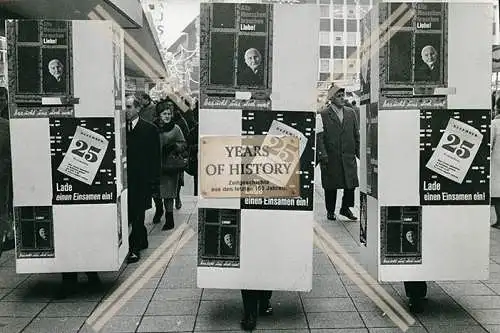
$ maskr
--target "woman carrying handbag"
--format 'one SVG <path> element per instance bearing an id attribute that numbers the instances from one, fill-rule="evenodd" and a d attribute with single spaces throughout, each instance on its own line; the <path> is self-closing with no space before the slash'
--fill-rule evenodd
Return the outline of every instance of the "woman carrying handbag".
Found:
<path id="1" fill-rule="evenodd" d="M 175 108 L 175 104 L 169 100 L 160 102 L 156 106 L 156 117 L 155 122 L 159 129 L 160 135 L 161 162 L 160 195 L 165 208 L 165 224 L 161 230 L 170 230 L 174 228 L 173 205 L 179 185 L 179 173 L 184 171 L 187 164 L 186 147 L 186 142 L 183 134 L 180 128 L 174 123 L 173 118 Z"/>

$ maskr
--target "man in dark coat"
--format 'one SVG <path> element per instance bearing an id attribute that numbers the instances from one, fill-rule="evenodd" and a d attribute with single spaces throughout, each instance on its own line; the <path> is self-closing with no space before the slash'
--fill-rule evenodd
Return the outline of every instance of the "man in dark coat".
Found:
<path id="1" fill-rule="evenodd" d="M 126 101 L 127 135 L 127 171 L 128 193 L 128 219 L 132 229 L 129 240 L 130 253 L 128 259 L 129 263 L 137 262 L 140 258 L 140 250 L 148 248 L 147 231 L 144 225 L 145 211 L 151 207 L 152 195 L 159 192 L 160 170 L 160 142 L 158 129 L 152 124 L 144 120 L 139 118 L 139 110 L 141 106 L 139 99 L 135 96 L 129 96 Z"/>
<path id="2" fill-rule="evenodd" d="M 345 90 L 333 84 L 328 91 L 327 100 L 327 105 L 320 113 L 319 123 L 322 123 L 322 129 L 319 129 L 317 145 L 318 153 L 318 158 L 321 168 L 322 185 L 325 192 L 325 201 L 327 212 L 327 218 L 330 220 L 336 220 L 335 210 L 337 193 L 337 189 L 344 189 L 341 209 L 340 214 L 345 216 L 351 220 L 357 220 L 349 208 L 354 206 L 354 196 L 355 188 L 359 186 L 356 157 L 359 158 L 360 144 L 359 124 L 354 111 L 344 105 Z"/>

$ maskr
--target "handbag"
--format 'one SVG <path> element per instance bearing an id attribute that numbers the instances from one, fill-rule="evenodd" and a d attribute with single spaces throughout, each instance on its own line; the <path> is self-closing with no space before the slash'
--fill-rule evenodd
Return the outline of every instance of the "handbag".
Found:
<path id="1" fill-rule="evenodd" d="M 187 167 L 188 163 L 188 155 L 187 157 L 185 149 L 178 151 L 175 149 L 171 149 L 170 153 L 166 153 L 162 154 L 162 173 L 171 173 L 183 171 Z"/>

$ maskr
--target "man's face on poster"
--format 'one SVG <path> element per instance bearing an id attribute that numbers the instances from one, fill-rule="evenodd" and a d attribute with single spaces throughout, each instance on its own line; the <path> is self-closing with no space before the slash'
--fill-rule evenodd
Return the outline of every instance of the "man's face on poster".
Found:
<path id="1" fill-rule="evenodd" d="M 245 53 L 245 62 L 247 66 L 255 72 L 259 67 L 261 65 L 262 59 L 260 52 L 256 49 L 254 48 L 250 48 L 252 49 L 248 49 Z"/>
<path id="2" fill-rule="evenodd" d="M 413 231 L 408 231 L 406 234 L 406 238 L 409 243 L 413 245 L 414 245 L 415 239 L 414 240 L 414 235 Z"/>
<path id="3" fill-rule="evenodd" d="M 49 72 L 57 81 L 61 81 L 63 73 L 64 68 L 62 63 L 57 59 L 54 59 L 50 61 L 48 65 Z"/>
<path id="4" fill-rule="evenodd" d="M 47 236 L 45 228 L 40 228 L 39 230 L 39 234 L 42 239 L 47 240 Z"/>
<path id="5" fill-rule="evenodd" d="M 230 234 L 226 234 L 224 237 L 224 241 L 226 245 L 230 248 L 232 248 L 233 244 L 231 235 Z"/>
<path id="6" fill-rule="evenodd" d="M 423 62 L 427 64 L 429 66 L 431 66 L 435 64 L 437 60 L 437 52 L 433 46 L 429 45 L 426 45 L 422 50 L 421 55 Z"/>

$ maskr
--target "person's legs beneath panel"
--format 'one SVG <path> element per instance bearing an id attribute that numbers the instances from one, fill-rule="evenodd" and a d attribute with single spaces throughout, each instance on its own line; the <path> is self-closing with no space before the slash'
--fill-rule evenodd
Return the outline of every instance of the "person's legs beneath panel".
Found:
<path id="1" fill-rule="evenodd" d="M 357 218 L 352 212 L 350 208 L 354 206 L 354 203 L 355 189 L 344 189 L 343 192 L 342 205 L 340 210 L 340 214 L 347 217 L 348 219 L 353 220 L 357 220 Z"/>
<path id="2" fill-rule="evenodd" d="M 420 313 L 424 311 L 423 304 L 423 300 L 427 294 L 427 285 L 425 281 L 405 281 L 404 284 L 406 296 L 409 298 L 409 303 L 410 311 L 416 313 Z"/>
<path id="3" fill-rule="evenodd" d="M 272 295 L 272 291 L 266 290 L 262 290 L 261 292 L 260 290 L 259 305 L 259 315 L 264 316 L 268 316 L 273 314 L 273 309 L 270 304 L 270 300 Z"/>
<path id="4" fill-rule="evenodd" d="M 62 286 L 59 290 L 56 296 L 57 299 L 63 299 L 70 295 L 74 294 L 77 290 L 78 278 L 78 276 L 76 272 L 72 272 L 68 273 L 64 272 L 66 273 L 62 273 Z"/>
<path id="5" fill-rule="evenodd" d="M 258 301 L 259 291 L 251 290 L 241 290 L 242 298 L 243 302 L 244 316 L 241 322 L 242 328 L 247 331 L 251 331 L 256 327 L 257 315 Z"/>
<path id="6" fill-rule="evenodd" d="M 325 204 L 327 212 L 327 218 L 330 220 L 336 220 L 335 210 L 337 194 L 337 190 L 336 189 L 330 190 L 326 190 L 325 188 L 324 192 L 325 196 Z"/>

